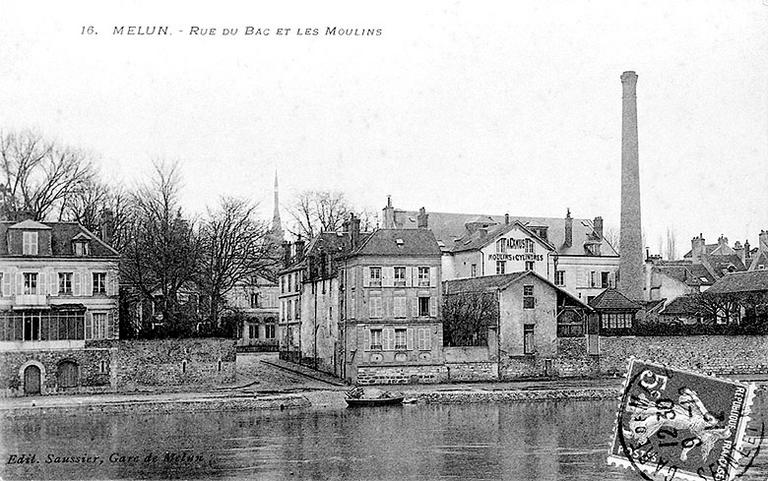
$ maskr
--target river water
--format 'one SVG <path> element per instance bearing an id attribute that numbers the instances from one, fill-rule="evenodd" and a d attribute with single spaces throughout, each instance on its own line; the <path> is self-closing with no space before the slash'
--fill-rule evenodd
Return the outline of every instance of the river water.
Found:
<path id="1" fill-rule="evenodd" d="M 607 465 L 606 459 L 615 418 L 616 401 L 570 401 L 506 404 L 414 405 L 375 408 L 304 410 L 292 412 L 175 414 L 169 415 L 114 415 L 92 414 L 0 420 L 0 478 L 5 479 L 251 479 L 280 480 L 314 479 L 511 480 L 641 480 L 636 473 Z M 768 463 L 760 457 L 746 479 L 766 479 Z M 35 464 L 7 464 L 12 455 L 35 455 Z M 91 458 L 85 463 L 64 462 L 65 457 Z"/>

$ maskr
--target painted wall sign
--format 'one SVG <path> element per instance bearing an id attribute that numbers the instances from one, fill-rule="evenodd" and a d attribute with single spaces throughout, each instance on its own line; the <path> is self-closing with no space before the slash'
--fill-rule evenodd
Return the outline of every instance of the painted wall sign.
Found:
<path id="1" fill-rule="evenodd" d="M 489 260 L 504 261 L 508 260 L 511 261 L 543 261 L 545 257 L 541 254 L 534 254 L 530 253 L 524 254 L 511 254 L 497 253 L 493 253 L 488 255 Z"/>

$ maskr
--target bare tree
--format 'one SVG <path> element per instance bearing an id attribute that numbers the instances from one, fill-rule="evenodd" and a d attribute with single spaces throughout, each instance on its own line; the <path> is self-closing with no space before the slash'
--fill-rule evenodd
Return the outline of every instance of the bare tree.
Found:
<path id="1" fill-rule="evenodd" d="M 126 237 L 123 248 L 123 261 L 121 265 L 121 276 L 143 300 L 153 302 L 160 308 L 163 319 L 171 331 L 179 331 L 189 328 L 183 324 L 185 319 L 179 301 L 179 294 L 183 287 L 193 285 L 200 256 L 199 240 L 191 221 L 183 219 L 178 197 L 180 181 L 177 165 L 155 162 L 154 178 L 131 195 L 130 211 L 125 230 Z"/>
<path id="2" fill-rule="evenodd" d="M 620 248 L 620 234 L 618 229 L 611 227 L 609 227 L 604 230 L 603 237 L 618 253 Z"/>
<path id="3" fill-rule="evenodd" d="M 326 191 L 304 191 L 298 195 L 294 204 L 289 210 L 295 225 L 288 229 L 291 234 L 311 239 L 321 232 L 336 231 L 341 227 L 344 220 L 352 210 L 344 194 L 340 192 Z"/>
<path id="4" fill-rule="evenodd" d="M 255 206 L 242 200 L 230 198 L 222 198 L 216 211 L 209 211 L 208 216 L 201 229 L 201 254 L 198 277 L 201 290 L 210 303 L 210 318 L 214 326 L 220 326 L 220 315 L 225 303 L 226 296 L 238 283 L 255 275 L 269 275 L 280 260 L 278 248 L 270 234 L 270 227 L 266 222 L 255 219 Z"/>
<path id="5" fill-rule="evenodd" d="M 130 197 L 122 188 L 115 188 L 96 180 L 91 180 L 82 185 L 73 193 L 66 198 L 61 205 L 59 220 L 79 223 L 93 232 L 99 233 L 103 223 L 105 213 L 109 212 L 110 234 L 109 239 L 101 239 L 107 241 L 113 247 L 120 251 L 124 244 Z"/>
<path id="6" fill-rule="evenodd" d="M 476 292 L 463 292 L 452 294 L 445 294 L 443 298 L 443 330 L 444 346 L 482 346 L 487 345 L 488 337 L 488 328 L 494 326 L 499 314 L 498 299 L 495 292 L 480 291 Z"/>
<path id="7" fill-rule="evenodd" d="M 0 181 L 3 198 L 3 212 L 6 217 L 15 218 L 22 212 L 28 212 L 36 220 L 41 220 L 84 184 L 92 180 L 94 176 L 93 165 L 87 154 L 78 150 L 62 146 L 44 139 L 36 133 L 25 131 L 21 132 L 0 132 L 0 171 L 3 177 Z"/>

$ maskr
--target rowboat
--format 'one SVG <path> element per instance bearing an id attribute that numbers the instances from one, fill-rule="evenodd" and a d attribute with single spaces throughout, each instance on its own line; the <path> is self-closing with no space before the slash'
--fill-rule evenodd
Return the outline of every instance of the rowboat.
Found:
<path id="1" fill-rule="evenodd" d="M 344 398 L 349 407 L 372 407 L 377 406 L 398 405 L 403 403 L 404 397 L 400 396 L 398 397 L 368 398 Z"/>

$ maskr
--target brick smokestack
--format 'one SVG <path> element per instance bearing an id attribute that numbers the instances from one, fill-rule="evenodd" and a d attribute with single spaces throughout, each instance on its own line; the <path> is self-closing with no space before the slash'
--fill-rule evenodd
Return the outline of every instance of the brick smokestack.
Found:
<path id="1" fill-rule="evenodd" d="M 430 214 L 426 213 L 425 207 L 421 207 L 418 214 L 417 219 L 417 227 L 420 229 L 427 229 L 428 227 L 428 219 L 429 215 Z"/>
<path id="2" fill-rule="evenodd" d="M 573 220 L 569 209 L 567 209 L 567 214 L 565 218 L 565 225 L 564 240 L 563 247 L 572 247 L 573 241 Z"/>
<path id="3" fill-rule="evenodd" d="M 620 241 L 619 290 L 626 296 L 633 300 L 644 300 L 644 277 L 643 250 L 641 228 L 641 217 L 638 142 L 636 87 L 638 77 L 634 71 L 627 71 L 620 76 L 623 89 L 622 115 L 621 200 Z"/>

